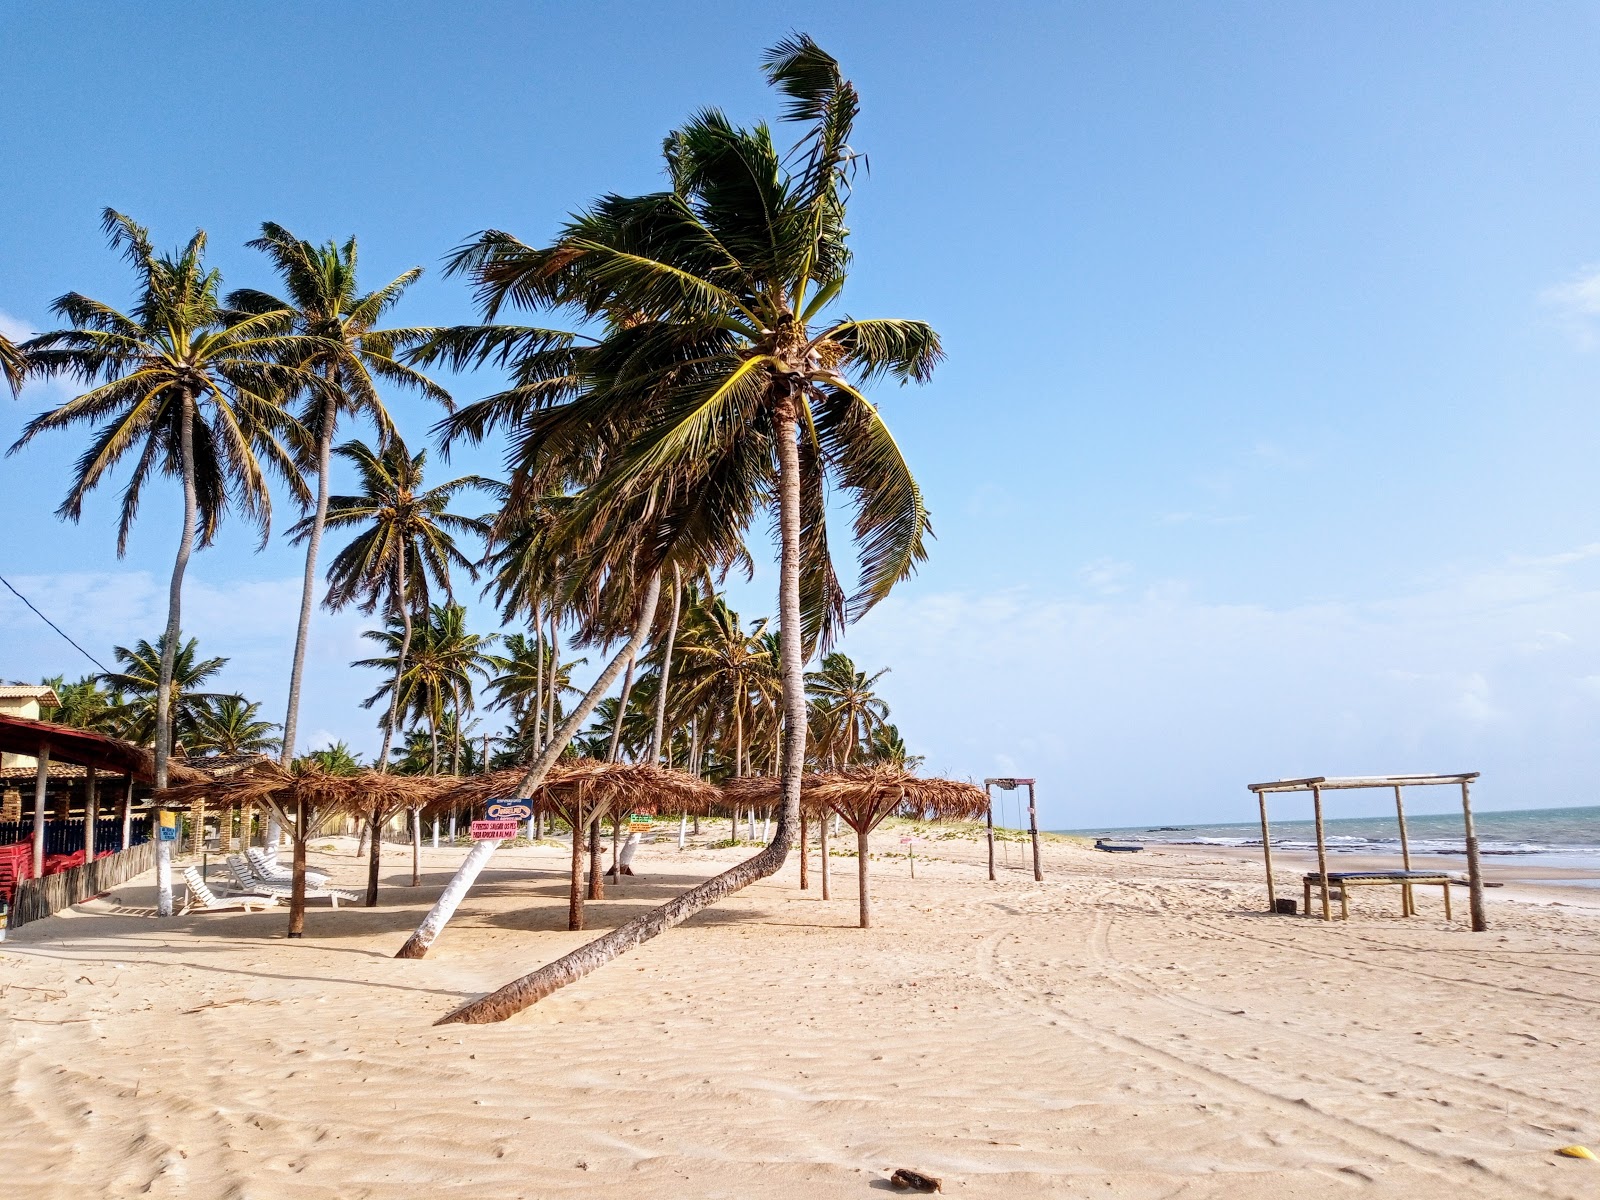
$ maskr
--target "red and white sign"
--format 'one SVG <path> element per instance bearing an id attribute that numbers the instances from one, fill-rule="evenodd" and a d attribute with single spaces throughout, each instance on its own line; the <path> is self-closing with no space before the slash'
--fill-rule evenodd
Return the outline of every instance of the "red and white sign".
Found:
<path id="1" fill-rule="evenodd" d="M 470 835 L 473 840 L 500 840 L 514 838 L 518 835 L 519 823 L 516 819 L 509 820 L 475 820 L 471 823 Z"/>

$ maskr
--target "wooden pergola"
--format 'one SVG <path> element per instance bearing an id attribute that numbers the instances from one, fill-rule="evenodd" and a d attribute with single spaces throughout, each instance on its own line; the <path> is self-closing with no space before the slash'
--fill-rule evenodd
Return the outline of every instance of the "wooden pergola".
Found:
<path id="1" fill-rule="evenodd" d="M 1403 788 L 1422 786 L 1459 786 L 1462 800 L 1472 930 L 1481 932 L 1488 928 L 1484 910 L 1483 887 L 1478 847 L 1471 808 L 1470 783 L 1480 777 L 1478 772 L 1448 774 L 1392 775 L 1345 777 L 1318 776 L 1249 784 L 1259 803 L 1269 911 L 1276 908 L 1267 796 L 1275 793 L 1310 792 L 1313 800 L 1322 920 L 1332 920 L 1322 795 L 1324 791 L 1385 788 L 1394 790 L 1404 873 L 1412 871 L 1405 819 Z M 1402 887 L 1403 907 L 1408 916 L 1413 912 L 1410 887 Z"/>

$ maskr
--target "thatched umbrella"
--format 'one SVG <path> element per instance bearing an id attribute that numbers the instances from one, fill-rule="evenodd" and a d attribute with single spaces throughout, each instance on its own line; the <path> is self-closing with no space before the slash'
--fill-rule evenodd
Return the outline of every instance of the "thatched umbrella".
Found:
<path id="1" fill-rule="evenodd" d="M 818 778 L 812 789 L 816 800 L 838 813 L 857 833 L 860 918 L 860 927 L 870 927 L 870 900 L 868 882 L 870 833 L 888 816 L 898 812 L 930 819 L 971 819 L 987 811 L 987 800 L 982 789 L 973 784 L 937 778 L 922 779 L 895 765 L 850 767 Z"/>
<path id="2" fill-rule="evenodd" d="M 265 803 L 291 833 L 293 844 L 293 875 L 288 934 L 292 939 L 304 936 L 306 846 L 311 836 L 331 817 L 344 812 L 370 813 L 375 804 L 417 803 L 433 793 L 434 782 L 424 777 L 402 776 L 366 770 L 351 774 L 329 774 L 316 761 L 301 759 L 288 768 L 267 759 L 239 773 L 213 781 L 169 789 L 159 794 L 163 800 L 205 799 L 219 804 Z"/>
<path id="3" fill-rule="evenodd" d="M 705 811 L 718 799 L 717 790 L 697 777 L 681 771 L 648 764 L 611 763 L 584 759 L 555 763 L 532 797 L 536 810 L 556 816 L 568 824 L 573 831 L 569 913 L 569 929 L 583 929 L 582 851 L 585 833 L 607 813 Z M 526 772 L 516 769 L 452 780 L 433 802 L 478 804 L 490 799 L 513 794 Z M 596 856 L 591 859 L 590 899 L 602 899 L 601 874 Z"/>

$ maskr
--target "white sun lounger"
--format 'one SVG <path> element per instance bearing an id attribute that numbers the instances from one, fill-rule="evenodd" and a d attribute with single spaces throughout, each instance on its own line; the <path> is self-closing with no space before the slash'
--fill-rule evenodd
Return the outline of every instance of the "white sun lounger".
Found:
<path id="1" fill-rule="evenodd" d="M 247 863 L 239 855 L 229 855 L 226 861 L 236 889 L 242 892 L 264 893 L 288 900 L 292 893 L 292 883 L 278 883 L 259 879 L 252 874 Z M 305 894 L 306 900 L 328 898 L 333 908 L 337 908 L 340 900 L 354 902 L 359 898 L 355 893 L 324 887 L 313 887 L 308 877 Z"/>
<path id="2" fill-rule="evenodd" d="M 245 852 L 253 876 L 265 882 L 286 885 L 292 885 L 292 872 L 271 860 L 265 852 L 258 848 L 249 848 Z M 306 872 L 307 886 L 313 888 L 325 887 L 330 877 L 327 873 L 307 867 Z"/>
<path id="3" fill-rule="evenodd" d="M 183 911 L 211 911 L 235 908 L 243 908 L 246 912 L 276 906 L 277 897 L 269 894 L 239 894 L 221 897 L 213 893 L 196 868 L 190 867 L 182 871 L 190 895 Z"/>

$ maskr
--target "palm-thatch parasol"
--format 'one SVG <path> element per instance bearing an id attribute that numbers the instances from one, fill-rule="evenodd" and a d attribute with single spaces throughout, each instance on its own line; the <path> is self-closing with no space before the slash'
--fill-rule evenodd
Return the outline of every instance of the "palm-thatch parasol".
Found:
<path id="1" fill-rule="evenodd" d="M 331 774 L 314 760 L 301 759 L 288 768 L 266 759 L 239 773 L 216 780 L 167 789 L 162 799 L 185 800 L 201 798 L 217 804 L 263 803 L 270 807 L 283 825 L 290 830 L 293 843 L 293 879 L 288 936 L 296 938 L 303 936 L 305 902 L 304 889 L 306 845 L 312 835 L 332 816 L 343 813 L 370 815 L 375 805 L 414 804 L 433 794 L 434 782 L 424 777 L 394 775 L 367 770 L 351 774 Z"/>
<path id="2" fill-rule="evenodd" d="M 583 929 L 582 850 L 584 835 L 608 812 L 619 816 L 628 812 L 706 812 L 718 798 L 718 790 L 689 773 L 650 764 L 611 763 L 582 759 L 555 763 L 532 797 L 536 810 L 557 816 L 573 830 L 569 929 Z M 493 798 L 515 795 L 526 771 L 517 768 L 449 781 L 433 802 L 477 805 Z M 601 875 L 596 851 L 591 860 L 590 899 L 602 898 Z"/>
<path id="3" fill-rule="evenodd" d="M 870 833 L 887 817 L 897 812 L 930 820 L 974 818 L 987 810 L 987 799 L 982 789 L 973 784 L 938 778 L 919 778 L 898 765 L 852 766 L 820 777 L 810 789 L 816 801 L 838 813 L 857 834 L 860 918 L 860 927 L 870 927 L 870 899 L 868 883 Z"/>

